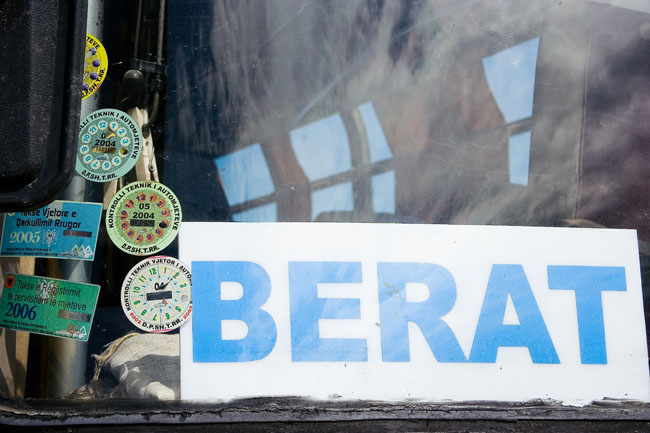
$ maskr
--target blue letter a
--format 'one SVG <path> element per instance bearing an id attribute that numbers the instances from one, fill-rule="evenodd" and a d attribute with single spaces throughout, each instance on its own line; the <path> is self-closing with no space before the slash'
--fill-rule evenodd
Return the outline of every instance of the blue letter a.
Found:
<path id="1" fill-rule="evenodd" d="M 559 359 L 525 274 L 521 265 L 498 265 L 494 264 L 492 269 L 477 327 L 471 351 L 469 361 L 479 363 L 496 363 L 498 347 L 527 347 L 534 363 L 559 363 Z M 503 324 L 508 295 L 510 295 L 519 320 L 519 325 L 507 325 Z"/>

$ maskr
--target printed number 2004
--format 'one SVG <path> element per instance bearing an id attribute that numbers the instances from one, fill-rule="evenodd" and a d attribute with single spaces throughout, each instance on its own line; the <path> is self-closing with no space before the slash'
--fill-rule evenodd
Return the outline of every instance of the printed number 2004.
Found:
<path id="1" fill-rule="evenodd" d="M 15 231 L 10 233 L 10 239 L 9 243 L 38 243 L 41 239 L 40 235 L 41 231 L 31 232 L 17 232 Z"/>
<path id="2" fill-rule="evenodd" d="M 34 320 L 36 316 L 35 306 L 30 307 L 27 305 L 18 303 L 8 302 L 8 309 L 4 316 L 8 317 L 21 318 L 25 319 Z"/>

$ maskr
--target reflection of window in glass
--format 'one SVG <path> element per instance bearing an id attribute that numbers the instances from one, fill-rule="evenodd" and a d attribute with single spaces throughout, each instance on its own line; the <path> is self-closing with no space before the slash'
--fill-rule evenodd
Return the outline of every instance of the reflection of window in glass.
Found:
<path id="1" fill-rule="evenodd" d="M 312 221 L 320 214 L 329 211 L 354 211 L 354 205 L 352 182 L 346 182 L 344 183 L 335 185 L 317 190 L 312 193 L 312 204 L 311 208 L 312 212 Z"/>
<path id="2" fill-rule="evenodd" d="M 252 145 L 215 159 L 234 221 L 249 222 L 287 220 L 315 219 L 350 221 L 375 221 L 378 214 L 395 214 L 395 175 L 392 165 L 392 154 L 373 104 L 369 101 L 352 110 L 338 113 L 299 127 L 289 132 L 286 137 Z M 303 174 L 303 181 L 296 180 L 296 170 Z"/>
<path id="3" fill-rule="evenodd" d="M 386 139 L 372 102 L 367 102 L 359 106 L 358 109 L 364 124 L 367 138 L 370 156 L 370 161 L 374 163 L 392 158 L 392 153 Z"/>
<path id="4" fill-rule="evenodd" d="M 395 213 L 395 180 L 394 171 L 387 171 L 390 167 L 390 163 L 376 164 L 392 160 L 392 154 L 372 102 L 365 102 L 349 113 L 336 114 L 311 123 L 291 131 L 291 144 L 300 165 L 311 182 L 311 215 L 312 221 L 329 212 L 354 212 L 357 216 L 351 219 L 374 220 L 371 215 L 382 213 Z M 330 215 L 327 219 L 335 218 Z"/>
<path id="5" fill-rule="evenodd" d="M 337 114 L 319 120 L 293 130 L 290 134 L 292 147 L 300 164 L 309 180 L 314 181 L 347 171 L 351 166 L 351 159 L 348 138 L 341 115 Z"/>
<path id="6" fill-rule="evenodd" d="M 372 176 L 372 205 L 375 213 L 387 213 L 394 214 L 396 209 L 395 190 L 395 173 L 393 170 Z"/>
<path id="7" fill-rule="evenodd" d="M 489 87 L 503 116 L 508 124 L 509 130 L 508 163 L 510 183 L 527 186 L 528 182 L 531 135 L 531 119 L 533 112 L 534 85 L 538 51 L 540 38 L 534 38 L 484 58 L 482 62 Z"/>
<path id="8" fill-rule="evenodd" d="M 274 201 L 273 203 L 252 208 L 241 212 L 235 213 L 232 216 L 233 221 L 244 222 L 269 222 L 277 220 L 277 205 Z"/>
<path id="9" fill-rule="evenodd" d="M 509 137 L 509 178 L 511 183 L 515 184 L 524 185 L 528 185 L 529 162 L 530 150 L 531 132 L 527 131 Z"/>
<path id="10" fill-rule="evenodd" d="M 275 189 L 267 163 L 259 143 L 214 159 L 219 172 L 229 206 L 233 206 L 262 199 L 274 193 Z M 233 221 L 277 221 L 277 211 L 275 203 L 265 204 L 239 212 L 233 213 Z"/>

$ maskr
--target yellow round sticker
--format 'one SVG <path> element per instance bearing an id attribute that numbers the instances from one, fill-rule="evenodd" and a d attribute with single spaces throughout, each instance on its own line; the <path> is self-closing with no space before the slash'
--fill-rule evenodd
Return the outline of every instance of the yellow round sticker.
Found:
<path id="1" fill-rule="evenodd" d="M 105 50 L 100 41 L 90 34 L 86 34 L 86 46 L 84 63 L 84 67 L 82 87 L 82 99 L 85 99 L 95 92 L 101 85 L 105 78 L 108 65 L 108 58 Z"/>

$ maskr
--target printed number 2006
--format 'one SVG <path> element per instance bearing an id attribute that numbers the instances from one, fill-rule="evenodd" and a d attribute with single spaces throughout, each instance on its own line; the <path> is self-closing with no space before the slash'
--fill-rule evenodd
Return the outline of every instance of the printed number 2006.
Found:
<path id="1" fill-rule="evenodd" d="M 10 243 L 38 243 L 41 239 L 40 235 L 41 231 L 31 232 L 17 232 L 15 231 L 10 233 Z"/>
<path id="2" fill-rule="evenodd" d="M 36 316 L 35 306 L 30 307 L 27 305 L 18 303 L 8 302 L 8 309 L 4 316 L 8 317 L 21 318 L 25 319 L 34 320 Z"/>

